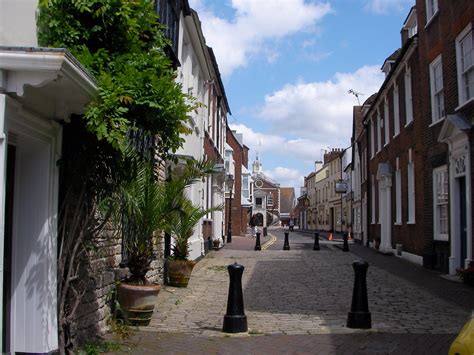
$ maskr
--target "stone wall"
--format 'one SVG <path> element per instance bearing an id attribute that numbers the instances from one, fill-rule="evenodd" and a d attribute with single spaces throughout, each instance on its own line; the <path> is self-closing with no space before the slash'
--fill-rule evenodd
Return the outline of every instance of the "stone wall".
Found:
<path id="1" fill-rule="evenodd" d="M 98 242 L 96 246 L 89 254 L 89 261 L 83 268 L 80 274 L 81 278 L 80 282 L 84 287 L 85 293 L 78 308 L 70 330 L 71 337 L 75 346 L 81 345 L 83 343 L 103 334 L 109 329 L 110 321 L 115 310 L 115 288 L 116 284 L 128 276 L 128 268 L 120 266 L 122 259 L 121 253 L 122 249 L 120 236 L 110 231 L 104 231 L 102 238 Z M 151 263 L 152 269 L 148 272 L 147 277 L 149 281 L 163 284 L 163 278 L 164 259 L 163 250 L 163 240 L 161 237 L 155 245 L 155 250 L 157 254 L 157 259 Z"/>

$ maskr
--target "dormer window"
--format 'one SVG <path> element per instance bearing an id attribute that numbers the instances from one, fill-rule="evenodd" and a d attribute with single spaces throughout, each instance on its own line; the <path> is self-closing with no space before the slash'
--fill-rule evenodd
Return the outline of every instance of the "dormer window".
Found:
<path id="1" fill-rule="evenodd" d="M 403 30 L 405 30 L 407 34 L 407 39 L 412 37 L 416 35 L 417 33 L 417 23 L 416 8 L 412 7 L 404 23 Z"/>
<path id="2" fill-rule="evenodd" d="M 385 61 L 385 62 L 382 68 L 382 71 L 385 75 L 386 76 L 390 73 L 392 66 L 394 62 L 395 61 Z"/>
<path id="3" fill-rule="evenodd" d="M 429 23 L 434 16 L 438 11 L 438 0 L 426 0 L 426 8 L 427 24 Z"/>

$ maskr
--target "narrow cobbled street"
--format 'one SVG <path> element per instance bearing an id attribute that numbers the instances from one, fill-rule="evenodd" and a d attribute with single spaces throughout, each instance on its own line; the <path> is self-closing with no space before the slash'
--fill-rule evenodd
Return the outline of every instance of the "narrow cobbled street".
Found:
<path id="1" fill-rule="evenodd" d="M 469 317 L 474 304 L 474 291 L 464 285 L 443 279 L 436 273 L 413 265 L 394 256 L 385 256 L 350 243 L 351 252 L 343 253 L 339 241 L 320 240 L 321 251 L 312 251 L 314 240 L 311 235 L 290 231 L 290 251 L 283 251 L 283 229 L 271 229 L 266 237 L 262 237 L 262 251 L 254 251 L 255 238 L 239 237 L 219 251 L 212 251 L 196 265 L 188 287 L 183 289 L 164 286 L 159 295 L 155 314 L 150 325 L 133 334 L 126 344 L 133 354 L 182 354 L 187 353 L 200 354 L 275 354 L 298 353 L 331 354 L 446 354 L 450 344 Z M 236 262 L 245 267 L 242 280 L 245 310 L 248 321 L 248 333 L 233 335 L 222 333 L 223 316 L 225 316 L 229 283 L 227 266 Z M 346 328 L 348 311 L 350 311 L 354 278 L 352 262 L 359 259 L 361 252 L 369 264 L 367 279 L 368 298 L 373 327 L 368 330 Z M 406 267 L 412 278 L 418 272 L 429 273 L 418 281 L 403 278 Z M 444 290 L 444 294 L 432 292 L 431 288 Z M 398 268 L 398 277 L 391 272 L 391 268 Z M 459 298 L 460 302 L 453 302 L 450 297 Z"/>

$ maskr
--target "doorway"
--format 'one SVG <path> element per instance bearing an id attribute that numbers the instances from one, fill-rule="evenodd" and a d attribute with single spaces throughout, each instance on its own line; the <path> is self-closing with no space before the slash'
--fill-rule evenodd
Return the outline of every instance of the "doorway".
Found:
<path id="1" fill-rule="evenodd" d="M 464 263 L 467 257 L 467 230 L 466 207 L 466 180 L 465 176 L 463 176 L 458 178 L 459 194 L 459 209 L 460 217 L 459 221 L 460 223 L 459 228 L 460 228 L 459 232 L 460 238 L 460 258 L 458 267 L 464 268 Z"/>
<path id="2" fill-rule="evenodd" d="M 12 240 L 13 218 L 13 210 L 14 202 L 13 198 L 14 194 L 15 158 L 16 154 L 16 147 L 13 145 L 8 145 L 7 152 L 6 192 L 5 199 L 5 219 L 4 262 L 3 266 L 4 270 L 3 299 L 3 311 L 2 327 L 3 331 L 2 335 L 3 353 L 10 353 L 10 337 L 11 303 L 11 284 L 12 262 L 11 258 L 12 252 Z"/>
<path id="3" fill-rule="evenodd" d="M 335 219 L 334 208 L 330 208 L 330 217 L 329 221 L 330 223 L 329 227 L 329 231 L 333 232 L 335 227 Z"/>

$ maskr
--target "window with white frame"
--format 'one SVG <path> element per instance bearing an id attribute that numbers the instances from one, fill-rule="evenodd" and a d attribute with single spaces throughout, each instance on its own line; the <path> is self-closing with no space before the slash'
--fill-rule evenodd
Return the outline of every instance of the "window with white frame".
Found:
<path id="1" fill-rule="evenodd" d="M 373 119 L 371 121 L 371 140 L 371 158 L 373 158 L 375 154 L 375 138 L 374 127 L 375 123 Z"/>
<path id="2" fill-rule="evenodd" d="M 449 189 L 447 165 L 440 167 L 433 170 L 433 202 L 434 216 L 433 220 L 434 226 L 434 240 L 448 240 L 448 209 Z"/>
<path id="3" fill-rule="evenodd" d="M 364 182 L 366 181 L 367 167 L 367 162 L 366 155 L 367 149 L 365 148 L 363 149 L 362 160 L 362 182 Z"/>
<path id="4" fill-rule="evenodd" d="M 442 59 L 440 54 L 429 66 L 430 72 L 431 97 L 432 119 L 432 123 L 436 122 L 440 120 L 445 116 L 444 107 L 443 79 L 442 68 Z"/>
<path id="5" fill-rule="evenodd" d="M 268 192 L 267 199 L 267 205 L 269 206 L 273 206 L 273 196 L 271 192 L 269 194 Z"/>
<path id="6" fill-rule="evenodd" d="M 249 175 L 242 175 L 242 197 L 247 198 L 247 200 L 250 196 L 249 185 Z"/>
<path id="7" fill-rule="evenodd" d="M 398 85 L 394 83 L 393 94 L 393 102 L 394 122 L 394 137 L 398 135 L 400 132 L 400 126 L 399 105 L 399 98 Z"/>
<path id="8" fill-rule="evenodd" d="M 384 125 L 385 141 L 384 145 L 387 145 L 389 142 L 389 108 L 388 97 L 385 97 L 384 102 Z"/>
<path id="9" fill-rule="evenodd" d="M 383 127 L 382 121 L 380 116 L 380 112 L 378 110 L 376 119 L 377 123 L 377 154 L 380 150 L 381 152 L 381 131 Z"/>
<path id="10" fill-rule="evenodd" d="M 438 0 L 426 0 L 426 9 L 427 23 L 431 22 L 430 21 L 433 17 L 438 11 Z"/>
<path id="11" fill-rule="evenodd" d="M 404 75 L 405 95 L 406 118 L 406 122 L 405 125 L 406 125 L 410 124 L 413 120 L 413 115 L 412 94 L 412 88 L 411 73 L 411 69 L 407 68 Z"/>
<path id="12" fill-rule="evenodd" d="M 375 224 L 375 207 L 376 209 L 375 202 L 375 179 L 374 175 L 372 175 L 371 188 L 371 223 L 374 224 Z"/>
<path id="13" fill-rule="evenodd" d="M 458 79 L 459 101 L 459 106 L 474 98 L 474 47 L 473 43 L 474 39 L 472 31 L 472 26 L 470 23 L 458 36 L 456 39 L 456 49 L 457 65 Z"/>
<path id="14" fill-rule="evenodd" d="M 396 213 L 395 224 L 401 224 L 402 222 L 401 211 L 402 213 L 402 208 L 401 203 L 402 205 L 401 192 L 401 173 L 399 161 L 399 159 L 397 156 L 396 161 L 395 182 L 395 199 L 396 209 L 395 207 Z"/>
<path id="15" fill-rule="evenodd" d="M 408 218 L 407 223 L 411 223 L 411 224 L 415 223 L 415 184 L 414 165 L 412 153 L 412 149 L 410 147 L 409 152 L 409 161 L 407 167 L 407 178 L 408 192 L 407 190 L 408 196 Z"/>
<path id="16" fill-rule="evenodd" d="M 410 38 L 417 34 L 417 26 L 416 19 L 414 23 L 414 24 L 408 28 L 408 38 Z"/>

